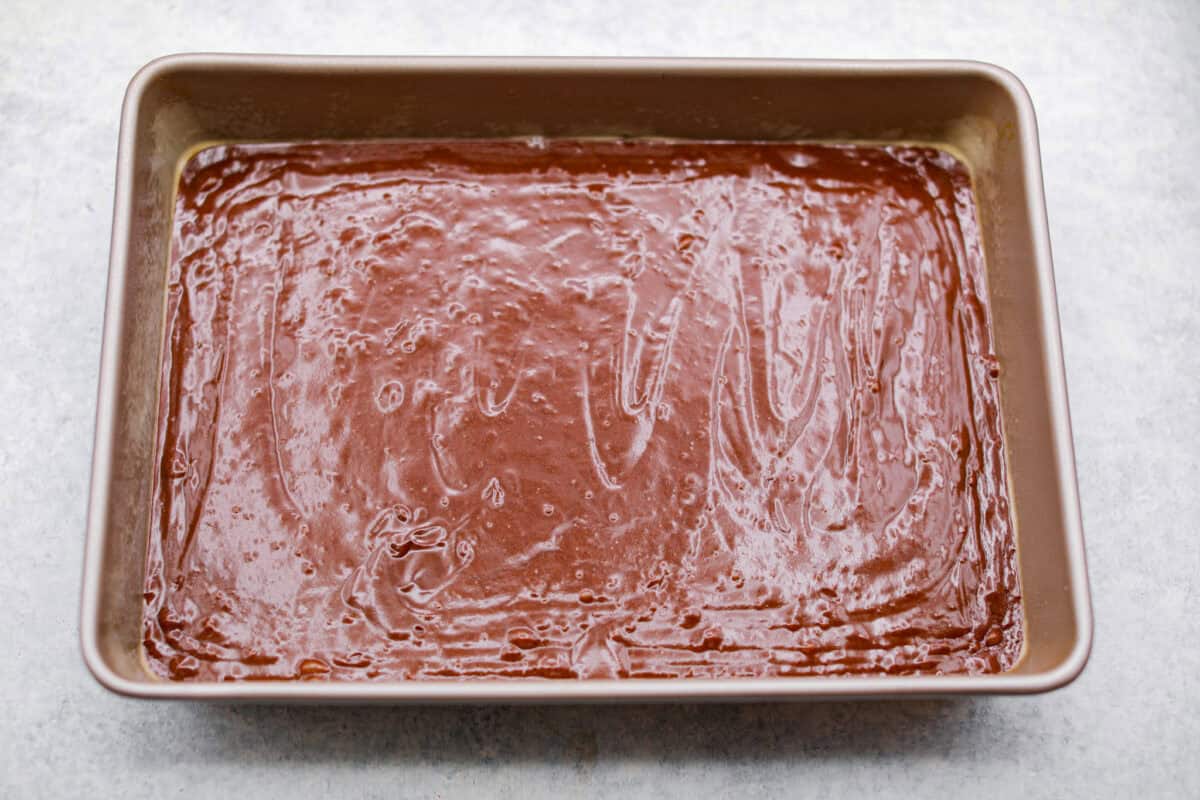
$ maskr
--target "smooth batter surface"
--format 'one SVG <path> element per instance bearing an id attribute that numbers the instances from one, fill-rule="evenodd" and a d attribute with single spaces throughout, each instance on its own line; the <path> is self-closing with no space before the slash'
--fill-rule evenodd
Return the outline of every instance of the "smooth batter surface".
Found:
<path id="1" fill-rule="evenodd" d="M 152 671 L 172 679 L 708 676 L 1001 671 L 1016 662 L 1023 636 L 982 254 L 968 175 L 951 156 L 929 148 L 759 144 L 531 141 L 220 146 L 195 155 L 181 176 L 170 270 L 157 463 L 146 585 L 145 652 Z"/>

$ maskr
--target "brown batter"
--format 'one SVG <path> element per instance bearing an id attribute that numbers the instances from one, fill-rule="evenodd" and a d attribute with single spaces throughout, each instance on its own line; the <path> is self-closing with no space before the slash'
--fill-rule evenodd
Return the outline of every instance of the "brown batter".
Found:
<path id="1" fill-rule="evenodd" d="M 946 152 L 918 147 L 533 140 L 218 146 L 192 157 L 180 178 L 171 257 L 154 496 L 145 589 L 145 656 L 154 673 L 170 679 L 731 676 L 996 672 L 1014 665 L 1022 646 L 1021 613 L 984 268 L 969 176 Z"/>

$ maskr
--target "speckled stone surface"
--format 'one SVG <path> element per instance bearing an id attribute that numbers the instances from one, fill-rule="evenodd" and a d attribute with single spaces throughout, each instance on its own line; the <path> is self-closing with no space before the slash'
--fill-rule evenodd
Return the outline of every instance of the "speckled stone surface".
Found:
<path id="1" fill-rule="evenodd" d="M 1009 1 L 983 13 L 967 3 L 830 3 L 806 9 L 793 2 L 654 4 L 646 2 L 441 4 L 255 3 L 37 3 L 15 0 L 0 15 L 0 336 L 0 510 L 4 514 L 0 612 L 0 796 L 329 796 L 502 797 L 895 796 L 1200 797 L 1200 536 L 1200 320 L 1200 191 L 1200 5 L 1188 0 L 1142 4 Z M 965 57 L 993 61 L 1013 69 L 1028 85 L 1038 110 L 1097 626 L 1092 662 L 1077 683 L 1050 696 L 949 701 L 804 705 L 389 709 L 208 707 L 134 702 L 107 694 L 87 675 L 78 652 L 76 617 L 120 100 L 135 68 L 156 55 L 183 50 L 357 53 L 699 55 L 807 57 Z"/>

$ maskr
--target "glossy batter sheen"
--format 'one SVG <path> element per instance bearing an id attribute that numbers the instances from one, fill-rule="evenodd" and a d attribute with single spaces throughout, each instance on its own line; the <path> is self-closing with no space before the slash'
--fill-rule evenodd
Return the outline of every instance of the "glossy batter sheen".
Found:
<path id="1" fill-rule="evenodd" d="M 531 140 L 218 146 L 197 153 L 180 176 L 171 260 L 145 599 L 145 659 L 156 675 L 173 679 L 313 679 L 558 678 L 998 672 L 1013 665 L 1022 647 L 1021 613 L 983 259 L 968 173 L 948 153 L 921 147 Z"/>

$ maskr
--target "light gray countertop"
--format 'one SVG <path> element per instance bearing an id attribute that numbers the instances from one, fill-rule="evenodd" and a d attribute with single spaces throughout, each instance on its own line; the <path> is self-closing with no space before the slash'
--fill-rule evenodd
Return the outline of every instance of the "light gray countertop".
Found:
<path id="1" fill-rule="evenodd" d="M 4 521 L 0 581 L 0 796 L 353 796 L 846 796 L 849 792 L 905 796 L 1200 797 L 1200 321 L 1200 5 L 1191 0 L 1140 4 L 1008 1 L 982 12 L 969 3 L 826 3 L 806 9 L 789 2 L 398 4 L 260 1 L 250 3 L 10 2 L 0 17 L 0 337 L 0 512 Z M 120 101 L 127 79 L 152 56 L 184 50 L 351 53 L 848 57 L 959 57 L 992 61 L 1016 71 L 1032 93 L 1039 120 L 1096 621 L 1095 650 L 1083 676 L 1067 689 L 1040 697 L 860 704 L 416 709 L 206 707 L 129 701 L 104 692 L 84 670 L 77 644 L 77 606 Z"/>

